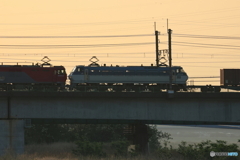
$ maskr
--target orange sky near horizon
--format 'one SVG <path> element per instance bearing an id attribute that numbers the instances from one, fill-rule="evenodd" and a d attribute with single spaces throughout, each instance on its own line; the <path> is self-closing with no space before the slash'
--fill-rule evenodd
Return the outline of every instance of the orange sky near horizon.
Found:
<path id="1" fill-rule="evenodd" d="M 44 0 L 40 1 L 34 0 L 26 0 L 16 1 L 0 0 L 0 52 L 1 62 L 39 62 L 43 56 L 48 56 L 54 65 L 62 65 L 66 67 L 69 74 L 75 65 L 89 65 L 89 59 L 93 56 L 97 56 L 100 64 L 127 65 L 146 65 L 155 64 L 155 50 L 154 21 L 157 25 L 157 30 L 161 32 L 159 36 L 160 42 L 160 49 L 167 49 L 167 18 L 168 20 L 168 27 L 173 30 L 172 39 L 172 43 L 173 65 L 182 66 L 190 77 L 220 76 L 220 68 L 239 68 L 240 48 L 239 42 L 240 38 L 240 30 L 238 29 L 240 25 L 240 1 L 236 0 L 222 0 L 218 1 L 214 0 L 203 0 L 199 1 L 193 0 L 184 0 L 180 1 L 174 0 L 134 0 L 130 1 L 122 0 L 95 0 L 91 1 L 75 0 L 66 1 L 60 0 Z M 195 84 L 219 84 L 219 79 L 212 79 L 195 79 Z M 40 36 L 93 36 L 82 38 L 65 38 L 61 37 L 55 38 L 44 38 Z M 139 35 L 130 37 L 119 37 L 115 35 Z M 21 36 L 16 39 L 10 36 Z M 26 36 L 32 36 L 36 38 L 26 38 Z M 97 37 L 100 36 L 111 36 L 113 37 Z M 149 36 L 142 35 L 152 34 Z"/>

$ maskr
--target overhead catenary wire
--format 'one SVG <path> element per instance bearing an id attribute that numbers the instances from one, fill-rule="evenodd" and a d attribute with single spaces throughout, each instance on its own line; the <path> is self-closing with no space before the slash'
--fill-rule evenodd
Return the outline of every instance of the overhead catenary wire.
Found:
<path id="1" fill-rule="evenodd" d="M 189 64 L 195 64 L 195 65 L 191 67 L 211 67 L 213 66 L 200 65 L 203 64 L 207 64 L 210 62 L 199 62 L 193 61 L 195 62 L 180 62 L 183 64 L 187 64 L 183 66 L 192 66 L 190 65 L 186 65 Z M 129 60 L 127 61 L 121 60 L 119 61 L 114 61 L 114 63 L 118 63 L 119 64 L 124 63 L 139 64 L 139 65 L 144 64 L 150 64 L 151 62 L 147 61 L 149 62 L 141 61 L 135 61 Z M 67 63 L 70 62 L 84 62 L 88 63 L 88 61 L 89 59 L 84 60 L 86 61 L 80 60 L 81 61 L 77 60 L 69 60 L 65 58 L 62 58 L 58 59 L 54 59 L 55 62 Z M 13 61 L 11 60 L 18 61 L 16 60 L 27 61 L 36 61 L 36 59 L 34 59 L 30 58 L 32 59 L 21 58 L 23 59 L 19 58 L 15 59 L 8 57 L 10 58 L 0 58 L 2 59 L 9 60 Z M 234 62 L 238 63 L 238 61 L 226 61 L 228 62 L 232 62 L 230 63 Z M 221 62 L 215 62 L 215 64 L 220 63 L 226 62 L 224 61 Z M 109 60 L 106 59 L 106 63 L 109 63 Z M 79 58 L 82 56 L 78 56 Z"/>
<path id="2" fill-rule="evenodd" d="M 193 47 L 206 48 L 222 49 L 235 50 L 239 50 L 240 48 L 240 46 L 233 47 L 229 46 L 231 47 L 226 47 L 219 45 L 213 46 L 215 45 L 205 44 L 199 44 L 201 43 L 197 44 L 199 43 L 192 44 L 194 43 L 190 44 L 192 43 L 187 43 L 185 44 L 183 42 L 173 42 L 174 45 L 183 46 Z M 179 45 L 178 43 L 179 43 L 180 43 Z M 183 43 L 182 45 L 181 43 Z"/>
<path id="3" fill-rule="evenodd" d="M 221 36 L 207 35 L 201 35 L 187 34 L 182 34 L 174 33 L 173 35 L 176 37 L 180 37 L 195 38 L 199 38 L 214 39 L 227 39 L 236 40 L 240 40 L 240 37 L 232 36 Z"/>
<path id="4" fill-rule="evenodd" d="M 43 49 L 48 48 L 81 48 L 98 47 L 104 47 L 121 46 L 126 46 L 143 45 L 147 45 L 154 44 L 154 42 L 143 42 L 141 43 L 126 43 L 110 44 L 98 44 L 82 45 L 0 45 L 0 47 L 15 48 L 34 48 L 32 49 L 37 48 L 45 48 Z"/>
<path id="5" fill-rule="evenodd" d="M 32 38 L 109 38 L 126 37 L 139 37 L 154 36 L 154 34 L 136 34 L 134 35 L 102 35 L 84 36 L 0 36 L 0 38 L 27 38 L 25 39 Z M 232 36 L 224 36 L 206 35 L 201 35 L 189 34 L 173 33 L 174 38 L 175 37 L 179 37 L 196 38 L 203 38 L 220 39 L 227 39 L 236 40 L 240 40 L 240 37 Z M 160 36 L 166 35 L 167 36 L 166 34 L 161 34 Z"/>
<path id="6" fill-rule="evenodd" d="M 69 56 L 73 56 L 73 55 L 85 57 L 84 56 L 94 55 L 103 56 L 103 57 L 107 55 L 111 57 L 122 57 L 122 55 L 128 56 L 133 54 L 137 56 L 141 56 L 145 58 L 149 58 L 155 57 L 154 52 L 155 51 L 147 51 L 145 52 L 44 52 L 29 52 L 31 53 L 25 52 L 19 52 L 21 53 L 13 52 L 9 53 L 5 52 L 0 52 L 0 56 L 9 56 L 20 55 L 29 56 L 44 55 L 48 55 L 60 57 L 65 56 L 63 57 Z M 187 58 L 196 58 L 204 56 L 206 57 L 207 56 L 213 57 L 215 59 L 219 58 L 223 58 L 227 57 L 228 59 L 231 58 L 240 57 L 240 55 L 237 55 L 233 53 L 224 52 L 220 53 L 213 52 L 207 53 L 189 52 L 191 53 L 183 52 L 174 52 L 173 54 L 174 58 L 178 59 Z M 136 58 L 135 56 L 133 57 Z"/>
<path id="7" fill-rule="evenodd" d="M 68 52 L 70 51 L 64 52 L 60 51 L 56 52 L 19 52 L 21 53 L 13 52 L 9 53 L 5 52 L 0 52 L 1 57 L 2 56 L 15 55 L 31 55 L 35 56 L 36 55 L 49 54 L 58 56 L 61 55 L 68 55 L 66 56 L 75 55 L 82 55 L 80 56 L 89 55 L 101 55 L 103 56 L 107 54 L 110 56 L 114 56 L 118 55 L 120 56 L 125 54 L 130 55 L 128 54 L 141 55 L 145 55 L 149 56 L 144 58 L 153 57 L 154 57 L 154 51 L 148 50 L 150 51 L 128 52 L 89 52 L 78 52 L 80 51 L 74 52 Z M 222 52 L 210 52 L 206 53 L 192 52 L 174 52 L 173 55 L 178 57 L 175 58 L 187 58 L 185 57 L 190 58 L 189 56 L 193 57 L 206 56 L 214 56 L 214 58 L 218 57 L 222 57 L 222 56 L 226 57 L 226 55 L 229 59 L 229 55 L 231 57 L 235 56 L 239 57 L 240 55 L 235 55 L 237 54 L 226 52 L 228 51 L 224 51 Z"/>
<path id="8" fill-rule="evenodd" d="M 121 46 L 126 46 L 143 45 L 151 45 L 155 43 L 153 42 L 143 42 L 139 43 L 126 43 L 108 44 L 97 44 L 79 45 L 0 45 L 0 47 L 15 48 L 27 48 L 25 47 L 32 48 L 80 48 L 97 47 L 104 47 Z M 173 45 L 186 46 L 197 47 L 212 48 L 229 49 L 240 49 L 240 46 L 238 45 L 232 45 L 216 44 L 198 43 L 185 42 L 173 41 Z M 161 44 L 166 44 L 166 42 L 161 42 Z"/>
<path id="9" fill-rule="evenodd" d="M 125 37 L 138 37 L 153 36 L 153 34 L 138 34 L 134 35 L 100 35 L 96 36 L 98 35 L 92 36 L 0 36 L 0 38 L 110 38 Z"/>
<path id="10" fill-rule="evenodd" d="M 211 44 L 203 43 L 199 43 L 185 42 L 173 41 L 173 43 L 175 43 L 180 44 L 178 43 L 183 44 L 198 45 L 207 46 L 222 47 L 232 47 L 236 48 L 240 47 L 239 45 L 232 45 L 218 44 Z"/>

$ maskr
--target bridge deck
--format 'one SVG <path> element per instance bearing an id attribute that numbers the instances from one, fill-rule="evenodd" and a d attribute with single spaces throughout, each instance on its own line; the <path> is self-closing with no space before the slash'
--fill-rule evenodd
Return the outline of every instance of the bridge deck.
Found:
<path id="1" fill-rule="evenodd" d="M 155 93 L 149 92 L 143 92 L 139 93 L 135 92 L 20 92 L 14 91 L 16 92 L 0 92 L 0 97 L 44 97 L 48 98 L 55 97 L 62 98 L 60 97 L 69 98 L 75 98 L 80 97 L 85 98 L 83 97 L 90 98 L 109 98 L 113 97 L 126 98 L 142 98 L 140 97 L 147 98 L 169 98 L 169 95 L 173 95 L 171 97 L 178 99 L 190 99 L 195 98 L 200 99 L 198 98 L 205 99 L 210 99 L 214 98 L 223 99 L 240 99 L 240 92 L 229 92 L 211 93 L 191 92 L 178 92 L 171 94 L 164 92 Z"/>

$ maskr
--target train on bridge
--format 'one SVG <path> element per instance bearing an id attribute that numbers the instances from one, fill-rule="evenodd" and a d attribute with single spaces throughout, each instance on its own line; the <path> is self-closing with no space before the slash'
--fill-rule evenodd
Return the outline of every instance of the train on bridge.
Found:
<path id="1" fill-rule="evenodd" d="M 79 65 L 73 68 L 72 72 L 68 76 L 64 66 L 53 66 L 49 63 L 50 59 L 47 57 L 42 58 L 43 64 L 21 65 L 0 65 L 0 91 L 15 91 L 22 90 L 35 91 L 39 90 L 50 91 L 52 90 L 57 91 L 62 91 L 66 90 L 71 91 L 83 91 L 87 92 L 96 91 L 119 92 L 160 92 L 164 90 L 168 90 L 170 88 L 175 91 L 187 91 L 194 88 L 200 88 L 202 92 L 212 91 L 213 92 L 220 92 L 221 86 L 187 86 L 188 75 L 181 66 L 175 66 L 171 67 L 165 66 L 160 67 L 152 66 L 106 66 L 105 64 L 101 66 L 95 62 L 94 62 L 87 66 Z M 240 70 L 225 70 L 221 70 L 221 83 L 222 87 L 230 86 L 231 87 L 236 86 L 240 83 L 237 79 L 235 75 L 234 79 L 229 72 L 240 72 Z M 67 78 L 69 78 L 70 84 L 66 84 Z"/>

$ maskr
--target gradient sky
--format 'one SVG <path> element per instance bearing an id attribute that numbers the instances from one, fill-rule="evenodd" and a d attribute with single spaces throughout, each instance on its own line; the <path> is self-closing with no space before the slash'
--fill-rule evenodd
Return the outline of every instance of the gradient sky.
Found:
<path id="1" fill-rule="evenodd" d="M 69 73 L 75 65 L 89 65 L 89 59 L 93 56 L 97 56 L 100 64 L 127 65 L 146 65 L 155 64 L 155 51 L 154 22 L 156 22 L 157 30 L 161 32 L 160 38 L 160 49 L 167 49 L 167 18 L 168 20 L 168 27 L 173 30 L 172 41 L 173 65 L 182 66 L 190 77 L 220 76 L 220 68 L 239 68 L 240 48 L 239 42 L 240 40 L 240 0 L 203 0 L 199 1 L 195 0 L 134 0 L 130 1 L 124 0 L 94 0 L 90 1 L 76 0 L 71 0 L 67 1 L 61 0 L 0 0 L 0 52 L 1 62 L 39 62 L 43 56 L 49 56 L 53 65 L 65 65 Z M 212 79 L 195 79 L 195 84 L 219 84 L 219 78 Z M 93 37 L 77 38 L 65 37 L 49 38 L 49 36 L 91 36 Z M 115 35 L 139 35 L 130 37 L 118 37 Z M 10 36 L 20 36 L 20 38 L 14 38 Z M 26 36 L 32 36 L 36 38 L 26 38 Z M 113 36 L 111 37 L 98 37 L 96 36 Z M 46 39 L 40 36 L 48 36 Z M 55 45 L 53 46 L 42 46 L 44 45 Z M 115 44 L 106 46 L 105 44 Z"/>

